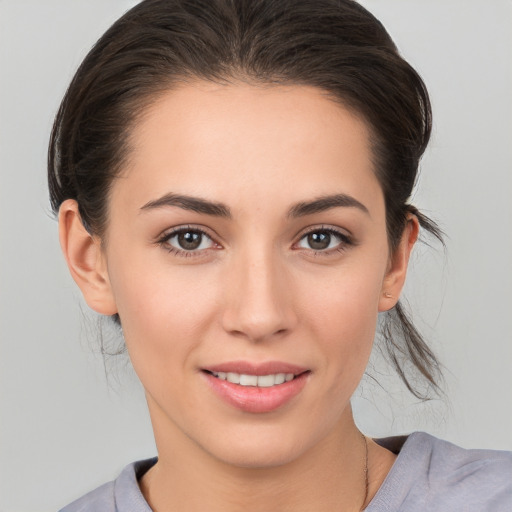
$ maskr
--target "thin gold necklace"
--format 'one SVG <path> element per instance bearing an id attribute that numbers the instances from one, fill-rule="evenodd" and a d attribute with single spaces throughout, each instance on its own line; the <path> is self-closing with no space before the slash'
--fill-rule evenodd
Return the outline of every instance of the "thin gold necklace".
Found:
<path id="1" fill-rule="evenodd" d="M 365 505 L 368 497 L 369 489 L 369 483 L 368 460 L 368 444 L 367 439 L 365 435 L 361 433 L 361 435 L 363 439 L 365 447 L 365 459 L 364 472 L 365 488 L 365 492 L 363 501 L 361 509 L 360 508 L 361 512 L 365 509 Z"/>

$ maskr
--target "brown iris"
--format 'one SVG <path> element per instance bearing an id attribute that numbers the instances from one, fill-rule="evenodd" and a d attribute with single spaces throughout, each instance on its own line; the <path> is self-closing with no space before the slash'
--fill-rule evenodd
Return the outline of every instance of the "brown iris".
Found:
<path id="1" fill-rule="evenodd" d="M 331 234 L 327 232 L 316 232 L 308 234 L 307 239 L 309 245 L 312 249 L 319 250 L 323 250 L 329 247 L 331 240 Z"/>
<path id="2" fill-rule="evenodd" d="M 177 235 L 177 240 L 180 247 L 186 250 L 192 250 L 196 249 L 200 246 L 202 239 L 202 233 L 191 231 L 187 231 L 181 232 Z"/>

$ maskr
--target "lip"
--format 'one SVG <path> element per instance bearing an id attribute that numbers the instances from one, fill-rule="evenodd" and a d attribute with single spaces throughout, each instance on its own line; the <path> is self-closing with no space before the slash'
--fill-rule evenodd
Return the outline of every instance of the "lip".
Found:
<path id="1" fill-rule="evenodd" d="M 229 405 L 244 412 L 258 414 L 272 412 L 284 406 L 300 393 L 308 382 L 311 371 L 303 367 L 287 363 L 274 361 L 256 364 L 242 361 L 234 361 L 210 366 L 203 368 L 201 373 L 212 391 Z M 295 373 L 295 379 L 270 387 L 244 386 L 217 378 L 210 372 L 230 372 L 260 376 L 281 373 Z"/>
<path id="2" fill-rule="evenodd" d="M 201 369 L 211 372 L 232 372 L 242 374 L 256 375 L 258 376 L 281 373 L 293 373 L 297 375 L 301 374 L 309 370 L 308 368 L 293 364 L 277 361 L 270 361 L 259 363 L 253 363 L 245 361 L 232 361 L 205 367 Z"/>

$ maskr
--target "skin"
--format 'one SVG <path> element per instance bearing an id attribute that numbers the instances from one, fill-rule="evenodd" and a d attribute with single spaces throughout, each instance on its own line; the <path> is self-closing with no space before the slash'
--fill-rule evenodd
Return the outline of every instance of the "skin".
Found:
<path id="1" fill-rule="evenodd" d="M 115 180 L 109 200 L 108 228 L 103 241 L 83 230 L 74 200 L 65 201 L 60 210 L 61 244 L 71 272 L 89 305 L 100 314 L 119 313 L 129 354 L 146 393 L 160 460 L 140 481 L 142 491 L 153 510 L 286 510 L 301 511 L 360 510 L 364 497 L 364 443 L 351 415 L 350 398 L 363 374 L 371 351 L 378 313 L 395 305 L 404 283 L 409 255 L 419 232 L 417 219 L 411 216 L 395 254 L 390 254 L 386 232 L 384 198 L 372 165 L 368 126 L 358 117 L 316 89 L 302 86 L 215 85 L 199 81 L 161 95 L 131 131 L 132 153 L 121 177 Z M 306 367 L 311 371 L 305 388 L 286 405 L 271 413 L 255 414 L 235 409 L 207 387 L 201 367 L 236 360 L 259 362 L 278 360 Z M 172 192 L 224 204 L 231 211 L 231 219 L 173 206 L 143 207 Z M 370 490 L 367 501 L 375 494 L 396 457 L 368 439 Z M 346 194 L 365 207 L 339 206 L 295 218 L 287 214 L 294 205 L 334 194 Z M 179 227 L 206 231 L 199 249 L 177 254 L 178 240 L 165 235 Z M 312 248 L 306 232 L 312 228 L 316 234 L 335 229 L 328 250 Z"/>

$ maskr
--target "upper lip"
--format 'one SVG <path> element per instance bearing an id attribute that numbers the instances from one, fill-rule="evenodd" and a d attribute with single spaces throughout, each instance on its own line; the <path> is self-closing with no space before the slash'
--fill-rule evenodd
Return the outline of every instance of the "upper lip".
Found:
<path id="1" fill-rule="evenodd" d="M 270 361 L 259 363 L 244 361 L 230 361 L 203 367 L 202 370 L 214 373 L 223 372 L 227 373 L 229 372 L 241 374 L 260 376 L 283 373 L 291 373 L 298 375 L 309 370 L 308 368 L 294 364 L 278 361 Z"/>

